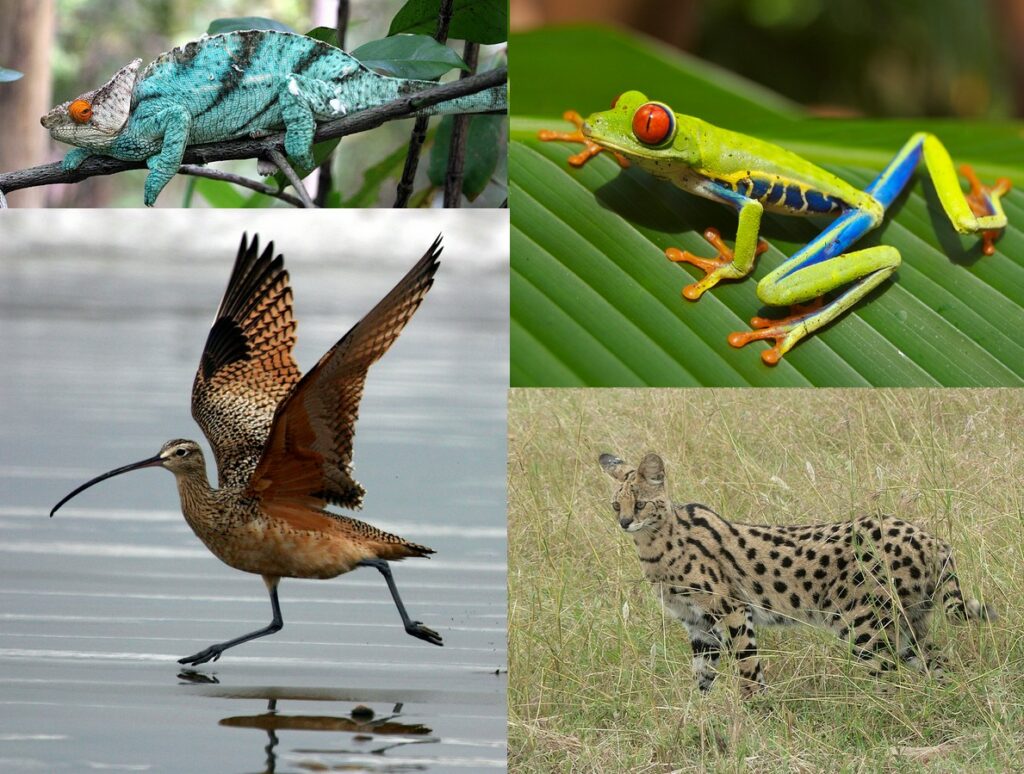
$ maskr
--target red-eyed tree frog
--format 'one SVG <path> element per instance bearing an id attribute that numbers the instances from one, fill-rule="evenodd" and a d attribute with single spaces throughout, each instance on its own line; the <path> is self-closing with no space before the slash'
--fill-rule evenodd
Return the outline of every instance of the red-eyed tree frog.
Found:
<path id="1" fill-rule="evenodd" d="M 756 317 L 751 320 L 752 331 L 733 333 L 727 339 L 736 348 L 758 339 L 774 339 L 775 345 L 760 354 L 764 363 L 772 366 L 801 339 L 835 319 L 895 272 L 902 259 L 894 247 L 882 245 L 847 253 L 842 252 L 880 222 L 923 158 L 943 209 L 957 232 L 981 234 L 983 254 L 993 254 L 995 240 L 1008 221 L 999 200 L 1010 188 L 1010 180 L 1001 177 L 992 187 L 981 184 L 968 166 L 960 168 L 972 187 L 968 195 L 963 194 L 950 154 L 933 134 L 914 133 L 890 164 L 865 191 L 775 144 L 711 125 L 701 119 L 676 113 L 666 104 L 650 100 L 637 90 L 619 95 L 610 110 L 594 113 L 585 120 L 572 110 L 563 116 L 577 126 L 576 132 L 541 131 L 539 139 L 583 142 L 584 150 L 568 159 L 577 168 L 604 150 L 613 153 L 622 167 L 631 163 L 692 193 L 734 207 L 740 217 L 734 249 L 730 249 L 712 227 L 703 236 L 719 253 L 709 260 L 670 246 L 664 253 L 672 261 L 689 263 L 705 271 L 704 278 L 683 288 L 683 297 L 694 301 L 722 279 L 742 278 L 752 271 L 755 257 L 769 247 L 758 236 L 763 210 L 792 215 L 835 215 L 837 219 L 814 239 L 759 282 L 756 295 L 768 306 L 811 304 L 793 310 L 792 316 L 778 320 Z M 824 305 L 823 295 L 846 285 L 851 287 Z"/>

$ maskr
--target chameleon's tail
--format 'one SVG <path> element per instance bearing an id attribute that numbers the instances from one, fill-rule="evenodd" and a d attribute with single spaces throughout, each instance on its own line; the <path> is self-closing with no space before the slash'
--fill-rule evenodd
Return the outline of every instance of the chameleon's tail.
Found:
<path id="1" fill-rule="evenodd" d="M 403 97 L 408 97 L 437 86 L 437 82 L 383 76 L 368 70 L 363 70 L 324 87 L 322 93 L 315 96 L 311 103 L 315 114 L 321 118 L 334 118 L 352 112 L 358 112 Z M 501 84 L 476 93 L 453 98 L 421 109 L 414 115 L 427 115 L 461 113 L 498 112 L 507 111 L 507 84 Z"/>
<path id="2" fill-rule="evenodd" d="M 507 111 L 507 85 L 503 84 L 476 93 L 455 98 L 432 105 L 417 112 L 416 115 L 429 115 Z M 429 88 L 437 85 L 433 83 L 428 83 Z"/>

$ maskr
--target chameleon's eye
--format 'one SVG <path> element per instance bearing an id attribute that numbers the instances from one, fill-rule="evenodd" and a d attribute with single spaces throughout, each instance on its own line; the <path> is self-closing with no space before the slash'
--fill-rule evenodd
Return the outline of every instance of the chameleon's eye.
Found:
<path id="1" fill-rule="evenodd" d="M 639 108 L 634 115 L 632 123 L 633 132 L 639 141 L 647 145 L 659 145 L 671 138 L 675 130 L 675 122 L 673 113 L 664 105 L 657 103 L 647 103 Z"/>
<path id="2" fill-rule="evenodd" d="M 77 123 L 83 124 L 89 121 L 92 116 L 92 108 L 90 103 L 83 99 L 77 99 L 69 106 L 68 111 L 72 119 Z"/>

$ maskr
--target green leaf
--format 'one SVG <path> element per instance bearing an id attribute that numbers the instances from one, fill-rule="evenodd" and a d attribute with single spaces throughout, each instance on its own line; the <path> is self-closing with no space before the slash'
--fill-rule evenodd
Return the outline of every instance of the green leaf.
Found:
<path id="1" fill-rule="evenodd" d="M 468 66 L 456 52 L 427 35 L 398 35 L 366 43 L 349 53 L 368 67 L 387 75 L 401 78 L 429 80 L 438 78 L 453 68 L 469 70 Z"/>
<path id="2" fill-rule="evenodd" d="M 837 321 L 799 343 L 775 368 L 764 366 L 758 356 L 765 343 L 734 350 L 725 339 L 731 331 L 747 330 L 752 315 L 781 317 L 785 310 L 763 308 L 755 294 L 756 283 L 828 224 L 829 220 L 765 215 L 761 232 L 771 246 L 748 279 L 718 285 L 696 302 L 682 300 L 679 289 L 702 275 L 697 268 L 672 264 L 663 254 L 672 245 L 706 256 L 714 254 L 701 232 L 714 225 L 730 243 L 736 232 L 736 213 L 633 168 L 622 171 L 607 153 L 574 170 L 565 160 L 581 146 L 537 141 L 537 128 L 571 128 L 552 114 L 573 106 L 585 113 L 603 108 L 618 91 L 642 86 L 649 95 L 698 116 L 726 116 L 725 126 L 776 141 L 861 187 L 867 186 L 915 130 L 936 132 L 958 162 L 972 163 L 983 180 L 1006 176 L 1024 185 L 1024 125 L 943 121 L 863 121 L 807 120 L 733 77 L 721 78 L 706 65 L 613 32 L 571 29 L 532 34 L 512 43 L 525 72 L 517 71 L 510 157 L 512 237 L 511 368 L 512 386 L 631 385 L 723 386 L 1024 385 L 1024 192 L 1016 188 L 1003 200 L 1010 223 L 992 256 L 981 256 L 977 237 L 960 237 L 952 229 L 924 173 L 898 198 L 881 227 L 858 243 L 860 247 L 883 243 L 897 247 L 904 260 L 896 275 Z M 574 76 L 600 68 L 604 54 L 630 48 L 642 52 L 642 72 L 617 82 L 597 101 L 591 82 Z M 546 80 L 541 89 L 530 79 L 544 76 L 539 61 L 569 77 Z M 575 88 L 581 83 L 592 99 L 580 100 Z"/>
<path id="3" fill-rule="evenodd" d="M 213 20 L 207 30 L 207 34 L 213 35 L 242 30 L 274 30 L 286 32 L 296 32 L 291 27 L 272 19 L 261 17 L 229 17 Z"/>
<path id="4" fill-rule="evenodd" d="M 628 90 L 641 89 L 652 98 L 667 101 L 680 112 L 697 115 L 713 123 L 755 134 L 754 128 L 766 124 L 789 123 L 800 115 L 799 108 L 784 98 L 718 67 L 645 38 L 603 28 L 586 26 L 543 29 L 514 37 L 514 114 L 524 116 L 559 116 L 570 107 L 586 115 L 597 110 L 607 109 L 614 97 Z"/>
<path id="5" fill-rule="evenodd" d="M 288 159 L 297 175 L 300 179 L 304 179 L 322 164 L 337 146 L 342 138 L 338 137 L 313 144 L 312 152 L 314 161 L 314 166 L 308 169 L 300 165 L 293 159 Z M 283 173 L 279 171 L 273 175 L 273 179 L 278 187 L 282 188 L 291 184 Z"/>
<path id="6" fill-rule="evenodd" d="M 503 42 L 508 39 L 508 0 L 455 0 L 449 30 L 449 37 L 484 44 L 494 44 Z M 438 13 L 440 5 L 439 0 L 409 0 L 393 19 L 388 36 L 403 33 L 423 33 L 433 36 L 437 30 Z"/>
<path id="7" fill-rule="evenodd" d="M 195 177 L 194 189 L 211 205 L 218 208 L 240 208 L 245 206 L 248 197 L 239 192 L 236 188 L 226 181 L 213 180 L 208 178 Z"/>
<path id="8" fill-rule="evenodd" d="M 15 81 L 23 77 L 23 73 L 15 70 L 2 67 L 0 67 L 0 82 L 10 82 Z"/>
<path id="9" fill-rule="evenodd" d="M 306 33 L 306 36 L 338 48 L 337 30 L 336 28 L 324 26 L 319 26 Z"/>
<path id="10" fill-rule="evenodd" d="M 377 206 L 379 199 L 380 189 L 384 182 L 390 178 L 398 176 L 403 168 L 408 149 L 408 142 L 404 142 L 381 161 L 366 170 L 361 188 L 349 199 L 339 202 L 335 206 L 366 208 Z"/>
<path id="11" fill-rule="evenodd" d="M 494 174 L 501 153 L 505 145 L 502 140 L 505 117 L 498 115 L 470 115 L 464 167 L 463 193 L 471 202 L 483 191 Z M 444 187 L 446 177 L 453 120 L 453 116 L 445 116 L 440 123 L 430 155 L 428 171 L 429 179 L 434 186 Z"/>

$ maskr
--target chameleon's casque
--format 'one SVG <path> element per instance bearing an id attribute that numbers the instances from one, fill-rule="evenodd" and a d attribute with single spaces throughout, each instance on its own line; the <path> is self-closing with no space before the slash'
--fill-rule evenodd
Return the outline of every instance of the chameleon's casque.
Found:
<path id="1" fill-rule="evenodd" d="M 100 154 L 131 161 L 146 160 L 151 171 L 145 183 L 145 204 L 150 206 L 177 171 L 186 146 L 285 131 L 285 152 L 303 168 L 313 169 L 312 144 L 317 122 L 341 117 L 436 86 L 434 82 L 378 75 L 341 49 L 305 36 L 277 31 L 251 30 L 205 37 L 160 55 L 140 72 L 141 60 L 136 60 L 118 71 L 108 83 L 55 107 L 40 120 L 54 139 L 76 146 L 63 160 L 64 170 L 75 170 L 89 155 Z M 506 109 L 506 88 L 499 86 L 424 108 L 422 114 L 481 112 Z"/>

